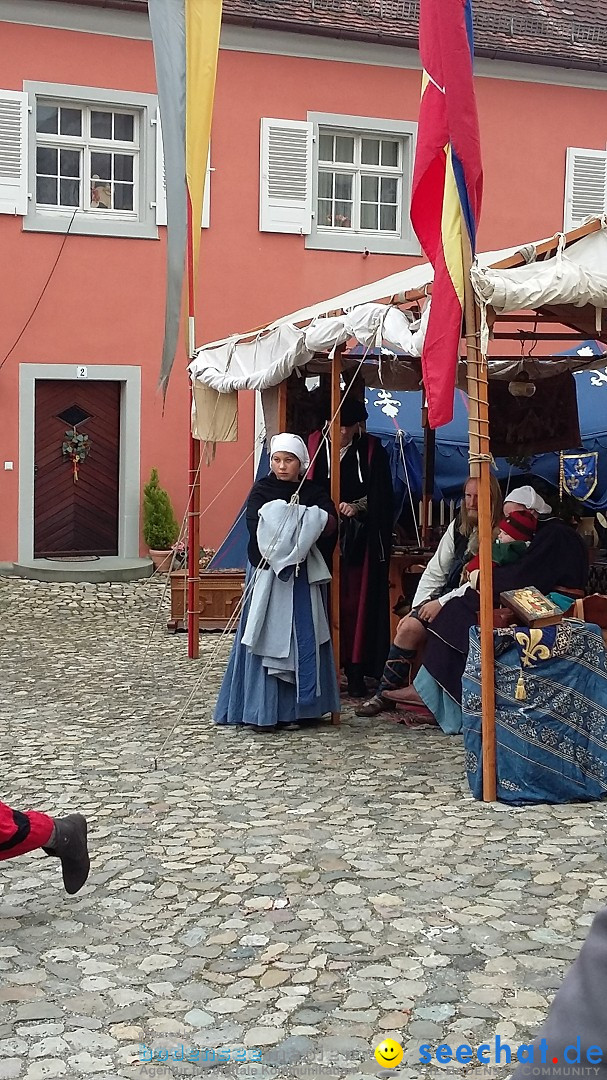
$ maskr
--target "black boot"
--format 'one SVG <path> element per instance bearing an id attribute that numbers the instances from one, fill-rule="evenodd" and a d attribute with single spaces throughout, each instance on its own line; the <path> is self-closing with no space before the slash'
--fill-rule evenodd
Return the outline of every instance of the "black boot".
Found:
<path id="1" fill-rule="evenodd" d="M 396 644 L 392 644 L 388 655 L 377 691 L 377 696 L 381 697 L 383 691 L 400 689 L 409 685 L 411 681 L 412 662 L 416 656 L 416 650 L 399 648 Z"/>
<path id="2" fill-rule="evenodd" d="M 355 698 L 362 698 L 366 697 L 368 693 L 364 679 L 363 672 L 363 666 L 360 664 L 350 664 L 345 667 L 345 672 L 348 682 L 347 688 L 348 696 Z"/>
<path id="3" fill-rule="evenodd" d="M 81 814 L 73 814 L 62 818 L 54 819 L 54 831 L 51 837 L 51 845 L 43 848 L 46 854 L 60 858 L 61 863 L 64 886 L 68 894 L 75 894 L 81 889 L 87 880 L 90 868 L 90 862 L 87 844 L 87 821 Z"/>

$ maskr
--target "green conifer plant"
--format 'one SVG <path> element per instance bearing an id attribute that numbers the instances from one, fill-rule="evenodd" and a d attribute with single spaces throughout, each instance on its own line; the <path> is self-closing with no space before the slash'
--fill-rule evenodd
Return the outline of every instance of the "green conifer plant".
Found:
<path id="1" fill-rule="evenodd" d="M 149 549 L 160 551 L 169 550 L 177 541 L 179 534 L 179 528 L 168 492 L 160 487 L 157 468 L 152 468 L 150 479 L 143 489 L 143 531 L 144 539 Z"/>

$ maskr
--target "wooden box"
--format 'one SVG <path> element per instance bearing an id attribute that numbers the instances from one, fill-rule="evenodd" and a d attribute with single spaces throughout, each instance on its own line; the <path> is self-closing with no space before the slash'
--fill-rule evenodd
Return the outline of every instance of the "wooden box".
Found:
<path id="1" fill-rule="evenodd" d="M 242 597 L 245 573 L 238 570 L 213 571 L 205 570 L 200 572 L 199 602 L 200 608 L 200 630 L 225 630 Z M 187 604 L 187 570 L 173 571 L 170 576 L 171 592 L 171 615 L 167 627 L 175 632 L 185 629 Z M 230 629 L 236 629 L 238 621 L 231 620 Z"/>

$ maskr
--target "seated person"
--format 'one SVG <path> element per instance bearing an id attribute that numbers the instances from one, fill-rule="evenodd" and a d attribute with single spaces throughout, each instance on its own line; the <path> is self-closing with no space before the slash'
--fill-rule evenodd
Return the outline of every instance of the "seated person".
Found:
<path id="1" fill-rule="evenodd" d="M 510 565 L 518 561 L 526 552 L 530 542 L 534 537 L 537 527 L 537 518 L 530 510 L 514 510 L 500 522 L 498 535 L 492 544 L 492 563 L 494 567 Z M 464 573 L 475 588 L 477 581 L 476 573 L 480 570 L 480 558 L 478 554 L 464 567 Z"/>
<path id="2" fill-rule="evenodd" d="M 426 642 L 428 626 L 447 602 L 469 587 L 467 583 L 461 584 L 463 569 L 477 546 L 478 479 L 470 477 L 465 484 L 461 506 L 455 518 L 449 525 L 422 576 L 415 594 L 411 612 L 399 622 L 394 641 L 390 649 L 376 694 L 356 711 L 357 716 L 371 717 L 396 706 L 384 696 L 384 691 L 397 689 L 408 685 L 418 657 Z M 492 474 L 491 487 L 492 519 L 496 530 L 500 520 L 502 508 L 502 497 L 498 482 Z"/>
<path id="3" fill-rule="evenodd" d="M 572 527 L 553 515 L 551 509 L 530 486 L 514 490 L 508 495 L 504 507 L 506 518 L 514 511 L 529 509 L 535 515 L 550 513 L 546 520 L 538 522 L 537 532 L 524 555 L 516 563 L 495 567 L 493 571 L 494 603 L 498 602 L 501 592 L 533 586 L 545 594 L 562 589 L 584 589 L 588 579 L 588 553 L 582 540 Z M 455 733 L 461 730 L 461 681 L 467 657 L 470 626 L 477 625 L 480 599 L 478 592 L 470 587 L 444 607 L 429 628 L 429 637 L 422 665 L 413 686 L 399 696 L 415 708 L 426 707 L 446 732 Z"/>

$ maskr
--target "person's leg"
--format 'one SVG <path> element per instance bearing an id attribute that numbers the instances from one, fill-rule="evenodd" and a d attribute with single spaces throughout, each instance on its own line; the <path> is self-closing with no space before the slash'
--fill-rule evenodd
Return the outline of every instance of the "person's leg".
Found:
<path id="1" fill-rule="evenodd" d="M 374 716 L 386 709 L 395 708 L 394 703 L 384 696 L 385 692 L 407 686 L 410 682 L 414 662 L 427 637 L 427 629 L 414 615 L 408 615 L 402 619 L 398 625 L 394 641 L 391 647 L 376 694 L 364 705 L 355 711 L 358 716 Z"/>
<path id="2" fill-rule="evenodd" d="M 48 843 L 54 830 L 54 822 L 53 818 L 43 813 L 32 811 L 24 812 L 15 810 L 0 801 L 0 860 L 5 860 L 42 847 Z"/>
<path id="3" fill-rule="evenodd" d="M 66 891 L 71 894 L 76 893 L 86 882 L 90 867 L 90 863 L 87 845 L 87 823 L 82 815 L 75 814 L 55 819 L 48 815 L 37 811 L 17 811 L 0 801 L 0 861 L 16 857 L 41 847 L 47 855 L 58 857 L 61 861 L 63 881 Z"/>

